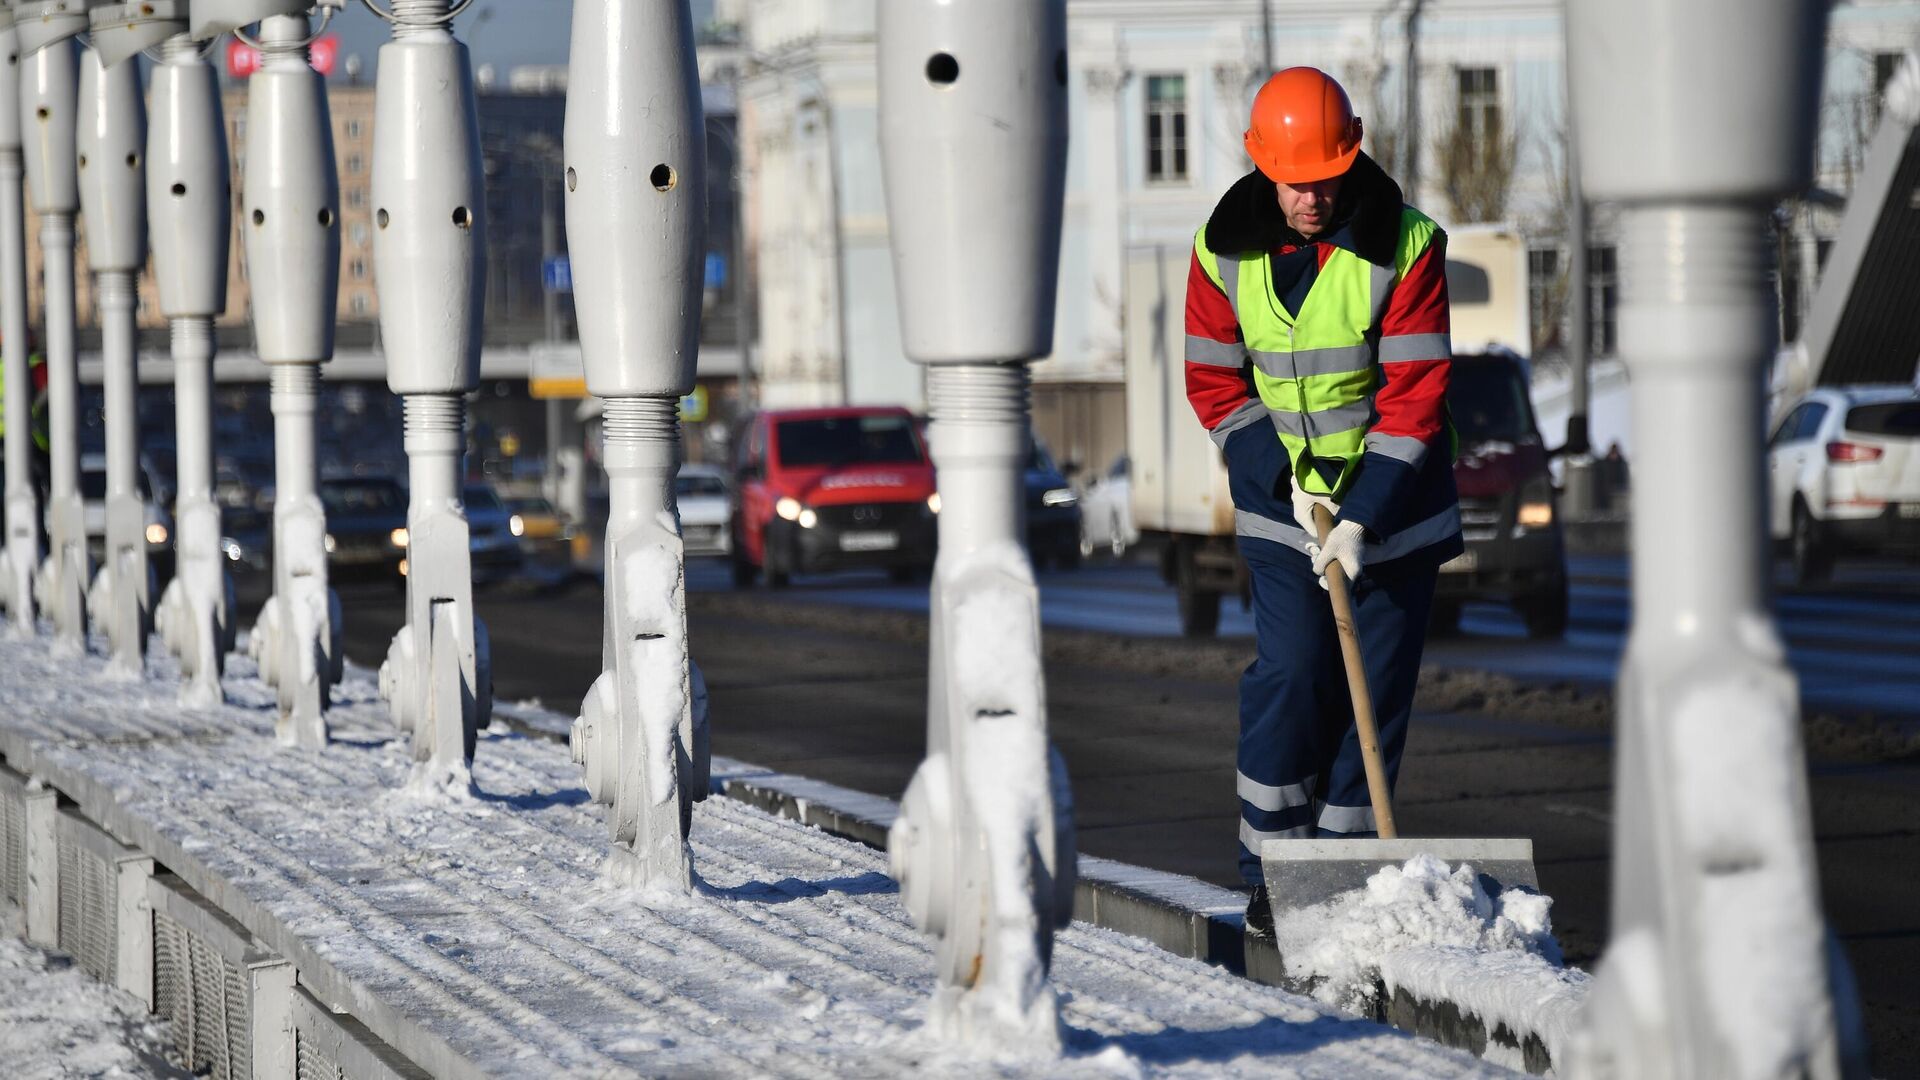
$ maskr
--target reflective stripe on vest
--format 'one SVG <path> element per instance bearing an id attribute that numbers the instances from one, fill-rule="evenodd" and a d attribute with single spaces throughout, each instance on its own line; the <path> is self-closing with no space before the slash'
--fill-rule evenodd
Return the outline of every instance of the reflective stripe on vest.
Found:
<path id="1" fill-rule="evenodd" d="M 1394 266 L 1375 266 L 1345 248 L 1334 247 L 1320 268 L 1297 314 L 1290 316 L 1274 291 L 1270 256 L 1248 257 L 1210 252 L 1206 245 L 1204 227 L 1195 237 L 1195 253 L 1202 268 L 1229 299 L 1253 365 L 1256 388 L 1289 455 L 1296 481 L 1305 491 L 1339 498 L 1344 495 L 1366 450 L 1366 434 L 1373 421 L 1373 396 L 1380 384 L 1380 363 L 1426 357 L 1377 355 L 1376 331 L 1396 283 L 1430 246 L 1439 230 L 1433 221 L 1411 207 L 1403 208 Z M 1413 337 L 1395 349 L 1420 351 L 1429 342 Z"/>

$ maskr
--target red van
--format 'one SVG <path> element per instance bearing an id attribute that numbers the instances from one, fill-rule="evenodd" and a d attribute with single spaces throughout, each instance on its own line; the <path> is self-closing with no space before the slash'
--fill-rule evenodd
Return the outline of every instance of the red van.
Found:
<path id="1" fill-rule="evenodd" d="M 900 582 L 929 573 L 935 557 L 937 500 L 933 466 L 912 414 L 899 407 L 846 407 L 762 412 L 751 419 L 736 442 L 732 564 L 735 585 L 748 586 L 763 570 L 770 585 L 783 588 L 793 574 L 857 567 L 885 567 Z"/>

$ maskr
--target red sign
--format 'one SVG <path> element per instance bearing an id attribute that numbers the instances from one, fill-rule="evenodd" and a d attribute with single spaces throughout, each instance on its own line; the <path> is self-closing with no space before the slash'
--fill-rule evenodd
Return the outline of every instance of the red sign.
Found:
<path id="1" fill-rule="evenodd" d="M 246 79 L 260 68 L 260 55 L 258 50 L 234 38 L 228 42 L 226 57 L 227 71 L 230 77 L 237 79 Z M 314 41 L 309 48 L 311 67 L 324 76 L 332 74 L 338 56 L 339 42 L 337 35 L 327 34 Z"/>

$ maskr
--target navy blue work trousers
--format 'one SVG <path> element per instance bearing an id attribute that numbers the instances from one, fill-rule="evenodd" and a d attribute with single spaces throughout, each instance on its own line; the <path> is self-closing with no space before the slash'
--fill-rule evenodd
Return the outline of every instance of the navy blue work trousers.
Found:
<path id="1" fill-rule="evenodd" d="M 1237 544 L 1250 570 L 1258 652 L 1240 680 L 1237 794 L 1241 813 L 1239 867 L 1249 885 L 1262 882 L 1259 845 L 1267 839 L 1374 835 L 1375 825 L 1329 593 L 1321 588 L 1306 555 L 1284 539 L 1285 530 L 1297 528 L 1285 484 L 1286 452 L 1268 425 L 1255 423 L 1229 437 L 1227 453 L 1232 494 L 1241 522 Z M 1355 622 L 1391 791 L 1402 756 L 1437 577 L 1436 561 L 1416 554 L 1366 568 L 1352 589 Z"/>

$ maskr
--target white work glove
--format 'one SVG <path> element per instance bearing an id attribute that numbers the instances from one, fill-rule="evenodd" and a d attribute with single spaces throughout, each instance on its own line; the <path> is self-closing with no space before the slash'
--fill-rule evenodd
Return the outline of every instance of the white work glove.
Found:
<path id="1" fill-rule="evenodd" d="M 1325 576 L 1325 567 L 1334 559 L 1340 560 L 1350 582 L 1358 577 L 1363 563 L 1362 549 L 1364 528 L 1355 522 L 1335 523 L 1329 535 L 1325 553 L 1319 541 L 1319 528 L 1314 518 L 1314 508 L 1324 506 L 1329 517 L 1338 519 L 1339 507 L 1330 497 L 1306 492 L 1299 486 L 1297 477 L 1290 477 L 1292 507 L 1297 522 L 1308 535 L 1307 553 L 1313 561 L 1313 568 L 1323 589 L 1329 588 Z"/>
<path id="2" fill-rule="evenodd" d="M 1312 566 L 1322 588 L 1328 588 L 1326 573 L 1328 567 L 1337 560 L 1343 569 L 1349 583 L 1357 580 L 1363 569 L 1364 526 L 1353 521 L 1335 523 L 1324 545 L 1309 543 L 1307 553 L 1312 560 Z"/>
<path id="3" fill-rule="evenodd" d="M 1297 477 L 1290 477 L 1292 509 L 1298 524 L 1306 533 L 1311 544 L 1319 540 L 1318 528 L 1314 520 L 1313 510 L 1316 505 L 1325 507 L 1330 517 L 1337 518 L 1340 508 L 1330 497 L 1308 493 L 1299 486 Z"/>

